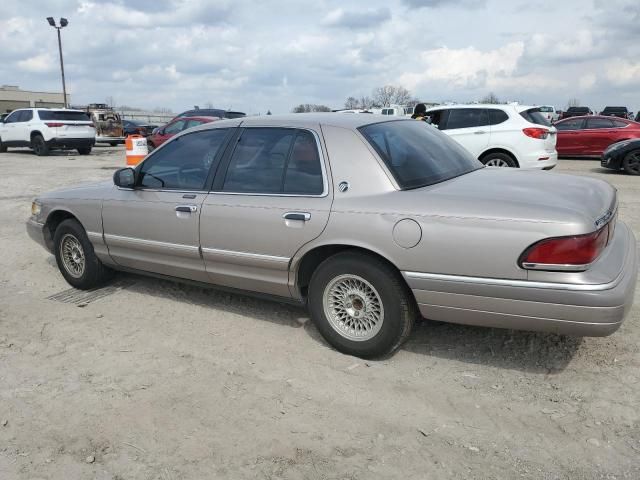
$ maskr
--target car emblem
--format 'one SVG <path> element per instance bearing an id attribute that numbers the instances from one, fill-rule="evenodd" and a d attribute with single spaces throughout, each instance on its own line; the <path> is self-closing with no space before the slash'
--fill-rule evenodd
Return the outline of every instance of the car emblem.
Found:
<path id="1" fill-rule="evenodd" d="M 348 182 L 344 181 L 339 183 L 339 191 L 341 192 L 345 192 L 349 189 L 350 185 Z"/>
<path id="2" fill-rule="evenodd" d="M 611 218 L 613 214 L 613 210 L 610 209 L 603 215 L 594 221 L 596 228 L 599 228 L 606 224 Z"/>

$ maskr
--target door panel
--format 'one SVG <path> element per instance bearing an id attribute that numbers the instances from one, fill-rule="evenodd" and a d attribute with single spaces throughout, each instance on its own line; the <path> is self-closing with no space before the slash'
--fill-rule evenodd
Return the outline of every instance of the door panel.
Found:
<path id="1" fill-rule="evenodd" d="M 328 221 L 332 198 L 322 151 L 316 132 L 278 128 L 245 128 L 239 138 L 233 153 L 222 168 L 227 171 L 213 183 L 216 191 L 209 194 L 203 202 L 201 217 L 201 246 L 206 268 L 212 282 L 221 285 L 287 297 L 291 295 L 288 285 L 288 271 L 290 259 L 305 244 L 320 235 Z"/>
<path id="2" fill-rule="evenodd" d="M 491 133 L 487 111 L 480 108 L 450 109 L 444 131 L 448 135 L 459 143 L 475 157 L 478 158 L 488 145 Z"/>

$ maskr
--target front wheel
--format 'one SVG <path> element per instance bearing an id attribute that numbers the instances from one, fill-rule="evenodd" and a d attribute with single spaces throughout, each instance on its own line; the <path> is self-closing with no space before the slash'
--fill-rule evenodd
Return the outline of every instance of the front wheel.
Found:
<path id="1" fill-rule="evenodd" d="M 515 168 L 517 165 L 513 158 L 506 154 L 502 153 L 491 153 L 481 159 L 481 162 L 485 164 L 486 166 L 505 167 Z"/>
<path id="2" fill-rule="evenodd" d="M 7 146 L 3 144 L 2 140 L 0 138 L 0 153 L 4 153 L 7 152 Z"/>
<path id="3" fill-rule="evenodd" d="M 91 147 L 81 147 L 83 148 L 78 148 L 77 150 L 80 155 L 88 155 L 91 153 L 92 149 Z"/>
<path id="4" fill-rule="evenodd" d="M 110 142 L 110 144 L 109 142 L 110 146 L 114 147 L 118 145 L 118 143 L 116 142 Z"/>
<path id="5" fill-rule="evenodd" d="M 633 175 L 640 175 L 640 150 L 634 150 L 626 154 L 623 163 L 623 167 L 626 173 Z"/>
<path id="6" fill-rule="evenodd" d="M 82 225 L 76 220 L 70 219 L 62 222 L 57 228 L 54 235 L 54 251 L 58 268 L 67 282 L 73 287 L 84 290 L 94 288 L 103 284 L 111 277 L 112 271 L 103 265 L 97 257 Z"/>
<path id="7" fill-rule="evenodd" d="M 344 353 L 365 358 L 379 357 L 392 353 L 407 339 L 417 316 L 417 307 L 411 293 L 398 272 L 393 267 L 374 257 L 357 252 L 344 252 L 333 256 L 326 260 L 317 268 L 312 277 L 309 288 L 309 308 L 313 321 L 325 340 L 338 350 Z"/>

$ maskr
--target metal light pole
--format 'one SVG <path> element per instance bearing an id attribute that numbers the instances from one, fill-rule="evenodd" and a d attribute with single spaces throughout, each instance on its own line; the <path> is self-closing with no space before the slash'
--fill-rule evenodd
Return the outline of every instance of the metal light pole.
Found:
<path id="1" fill-rule="evenodd" d="M 66 89 L 66 84 L 65 79 L 63 58 L 61 42 L 61 35 L 60 30 L 68 25 L 68 20 L 65 18 L 60 18 L 60 26 L 57 26 L 53 17 L 47 17 L 47 20 L 50 26 L 56 28 L 58 41 L 60 64 L 63 90 L 64 108 L 68 108 Z"/>

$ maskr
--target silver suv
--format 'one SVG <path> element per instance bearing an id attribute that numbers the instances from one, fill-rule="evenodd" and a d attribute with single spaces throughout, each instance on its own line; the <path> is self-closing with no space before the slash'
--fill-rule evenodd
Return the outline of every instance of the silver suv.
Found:
<path id="1" fill-rule="evenodd" d="M 85 112 L 78 110 L 37 108 L 15 110 L 0 123 L 0 152 L 6 152 L 8 147 L 30 147 L 38 156 L 45 156 L 55 149 L 76 149 L 82 155 L 89 155 L 95 142 L 96 132 L 93 123 Z"/>

